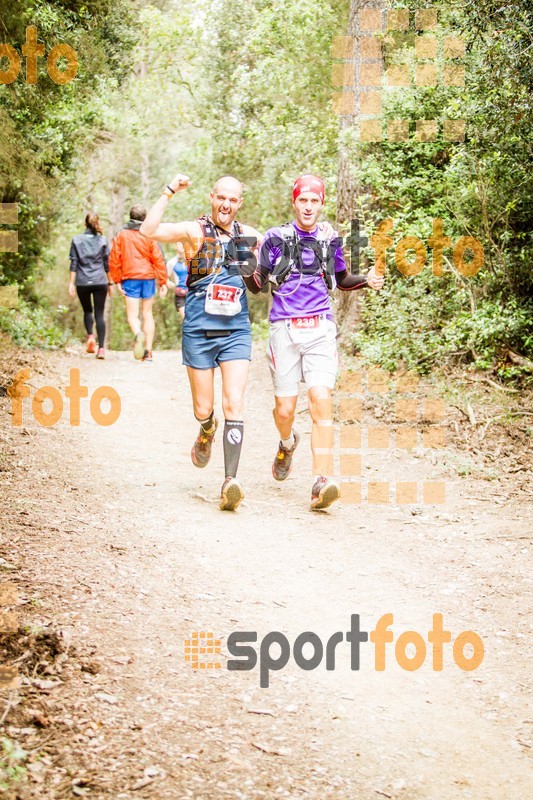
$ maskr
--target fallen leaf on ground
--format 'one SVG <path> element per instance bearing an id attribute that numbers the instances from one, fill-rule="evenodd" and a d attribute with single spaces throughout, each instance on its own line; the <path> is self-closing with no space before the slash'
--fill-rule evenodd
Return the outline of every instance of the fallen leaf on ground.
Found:
<path id="1" fill-rule="evenodd" d="M 132 786 L 132 791 L 136 791 L 141 789 L 149 785 L 153 782 L 154 778 L 143 778 Z"/>
<path id="2" fill-rule="evenodd" d="M 101 701 L 113 705 L 117 705 L 118 701 L 117 697 L 113 695 L 101 692 L 98 692 L 93 696 L 97 699 Z"/>
<path id="3" fill-rule="evenodd" d="M 247 713 L 255 714 L 260 715 L 268 715 L 274 717 L 277 715 L 273 712 L 267 709 L 246 709 Z"/>

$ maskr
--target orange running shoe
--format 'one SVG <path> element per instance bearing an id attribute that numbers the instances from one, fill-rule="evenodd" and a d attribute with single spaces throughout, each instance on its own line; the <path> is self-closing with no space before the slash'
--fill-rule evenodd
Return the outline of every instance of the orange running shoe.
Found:
<path id="1" fill-rule="evenodd" d="M 197 467 L 202 468 L 206 466 L 210 459 L 212 446 L 218 425 L 218 420 L 214 417 L 211 431 L 207 434 L 200 425 L 200 430 L 191 451 L 191 457 L 193 464 Z"/>

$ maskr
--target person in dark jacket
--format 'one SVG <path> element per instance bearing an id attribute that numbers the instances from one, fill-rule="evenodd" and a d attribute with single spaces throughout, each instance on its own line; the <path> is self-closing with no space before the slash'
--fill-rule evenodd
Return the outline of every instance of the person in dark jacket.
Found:
<path id="1" fill-rule="evenodd" d="M 96 214 L 87 213 L 85 220 L 86 230 L 72 239 L 70 250 L 70 272 L 69 293 L 72 298 L 77 293 L 84 312 L 84 322 L 87 333 L 87 353 L 95 353 L 100 360 L 106 356 L 104 348 L 106 329 L 104 314 L 105 304 L 110 284 L 108 278 L 109 244 L 101 229 L 99 218 Z M 95 318 L 98 338 L 98 348 L 97 350 L 93 329 Z"/>

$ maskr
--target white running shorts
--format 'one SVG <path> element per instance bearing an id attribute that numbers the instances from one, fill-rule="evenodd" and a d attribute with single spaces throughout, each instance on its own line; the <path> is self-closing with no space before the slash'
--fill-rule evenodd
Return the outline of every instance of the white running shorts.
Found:
<path id="1" fill-rule="evenodd" d="M 323 317 L 317 330 L 296 330 L 290 319 L 271 323 L 269 340 L 267 348 L 267 355 L 274 385 L 274 395 L 280 397 L 288 397 L 297 396 L 300 381 L 305 381 L 307 388 L 322 386 L 334 389 L 338 367 L 336 336 L 337 329 L 335 323 Z"/>

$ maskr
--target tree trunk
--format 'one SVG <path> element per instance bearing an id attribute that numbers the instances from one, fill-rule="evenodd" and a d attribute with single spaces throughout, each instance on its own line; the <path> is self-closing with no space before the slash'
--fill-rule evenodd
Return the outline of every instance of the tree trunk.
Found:
<path id="1" fill-rule="evenodd" d="M 142 136 L 140 144 L 140 171 L 141 193 L 141 201 L 143 205 L 148 206 L 150 197 L 150 160 L 146 136 Z M 140 86 L 143 86 L 148 71 L 145 61 L 143 57 L 136 65 L 136 74 L 138 78 Z"/>
<path id="2" fill-rule="evenodd" d="M 360 75 L 361 53 L 361 39 L 364 34 L 361 33 L 359 13 L 361 9 L 373 8 L 382 11 L 382 27 L 385 21 L 383 11 L 386 6 L 384 0 L 352 0 L 349 14 L 348 35 L 353 39 L 354 99 L 354 113 L 340 115 L 340 146 L 337 196 L 337 225 L 349 228 L 350 222 L 357 213 L 357 198 L 362 190 L 357 177 L 360 171 L 360 161 L 353 152 L 348 154 L 343 143 L 344 133 L 350 128 L 359 128 L 359 113 L 361 90 Z M 359 318 L 359 307 L 358 292 L 341 293 L 338 305 L 337 320 L 341 342 L 349 345 L 349 338 Z M 353 273 L 358 271 L 357 265 L 353 265 Z"/>
<path id="3" fill-rule="evenodd" d="M 114 184 L 111 193 L 111 200 L 109 214 L 109 241 L 111 242 L 123 225 L 125 216 L 126 194 L 127 190 L 125 186 L 121 184 Z"/>
<path id="4" fill-rule="evenodd" d="M 121 228 L 123 224 L 126 208 L 126 187 L 121 184 L 114 184 L 111 193 L 111 198 L 109 214 L 108 239 L 110 246 L 113 239 Z M 112 329 L 112 320 L 111 303 L 113 298 L 108 298 L 105 308 L 105 319 L 107 331 L 107 341 L 111 341 Z"/>
<path id="5" fill-rule="evenodd" d="M 141 188 L 142 204 L 148 207 L 150 195 L 150 162 L 148 153 L 145 142 L 143 142 L 141 150 L 140 162 L 141 166 Z"/>

